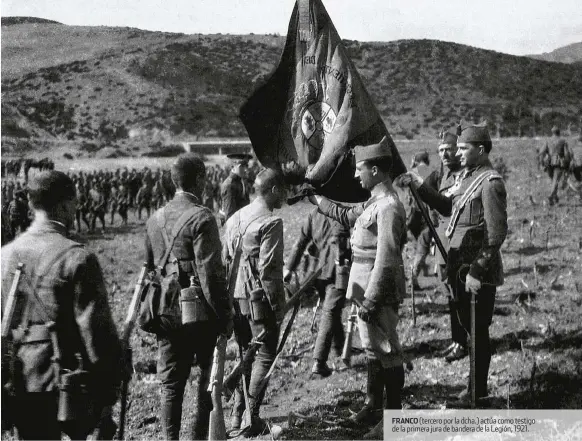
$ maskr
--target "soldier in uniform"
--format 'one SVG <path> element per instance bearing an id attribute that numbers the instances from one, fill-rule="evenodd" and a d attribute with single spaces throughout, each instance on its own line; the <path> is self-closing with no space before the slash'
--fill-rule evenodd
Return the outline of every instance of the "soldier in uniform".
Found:
<path id="1" fill-rule="evenodd" d="M 122 184 L 120 184 L 117 196 L 117 210 L 119 214 L 122 219 L 123 225 L 128 225 L 128 218 L 129 196 L 128 191 L 126 187 Z"/>
<path id="2" fill-rule="evenodd" d="M 151 209 L 151 203 L 152 193 L 151 188 L 148 183 L 149 181 L 144 179 L 143 185 L 139 189 L 136 196 L 136 203 L 137 205 L 136 210 L 138 215 L 138 219 L 141 220 L 142 208 L 146 210 L 148 219 L 150 217 Z"/>
<path id="3" fill-rule="evenodd" d="M 211 371 L 213 351 L 218 334 L 230 335 L 232 331 L 232 303 L 227 293 L 225 272 L 221 260 L 221 244 L 217 224 L 212 212 L 201 205 L 200 200 L 205 180 L 205 167 L 203 161 L 195 154 L 185 154 L 178 157 L 172 167 L 171 174 L 177 190 L 173 199 L 163 207 L 155 212 L 147 222 L 146 250 L 148 267 L 153 270 L 166 252 L 174 226 L 184 213 L 192 212 L 191 217 L 177 235 L 171 252 L 172 260 L 168 262 L 165 269 L 167 273 L 177 265 L 180 287 L 185 288 L 191 286 L 191 278 L 202 291 L 206 306 L 205 311 L 207 319 L 184 325 L 180 328 L 157 336 L 159 355 L 157 371 L 161 381 L 162 413 L 161 418 L 166 440 L 179 440 L 182 415 L 183 394 L 195 359 L 200 369 L 200 375 L 196 390 L 196 411 L 193 417 L 193 432 L 189 439 L 207 439 L 207 434 L 212 403 L 210 394 L 207 390 Z"/>
<path id="4" fill-rule="evenodd" d="M 123 374 L 129 372 L 130 363 L 122 361 L 122 351 L 107 299 L 107 293 L 100 266 L 95 255 L 85 250 L 83 246 L 67 238 L 67 232 L 73 225 L 75 213 L 75 189 L 71 180 L 63 172 L 45 171 L 32 178 L 29 187 L 29 197 L 36 218 L 30 228 L 13 242 L 2 248 L 2 306 L 4 310 L 17 265 L 20 261 L 24 266 L 18 289 L 19 299 L 11 323 L 13 340 L 16 350 L 13 355 L 19 360 L 9 374 L 13 393 L 13 403 L 1 403 L 14 411 L 14 423 L 22 439 L 60 440 L 62 430 L 72 439 L 84 439 L 96 427 L 102 410 L 115 403 L 117 389 Z M 95 406 L 96 412 L 87 414 L 83 419 L 59 424 L 57 416 L 58 379 L 51 358 L 54 351 L 50 337 L 51 329 L 55 330 L 60 352 L 58 364 L 61 373 L 77 370 L 81 358 L 83 369 L 90 373 L 87 401 L 81 403 L 75 411 L 81 413 L 89 408 L 89 399 Z M 54 328 L 49 328 L 49 322 L 54 322 Z"/>
<path id="5" fill-rule="evenodd" d="M 469 335 L 471 327 L 470 318 L 470 305 L 471 293 L 476 295 L 476 325 L 475 341 L 476 361 L 475 384 L 477 400 L 487 396 L 487 381 L 491 355 L 489 328 L 492 322 L 496 290 L 503 282 L 503 271 L 500 249 L 507 235 L 507 209 L 505 185 L 501 177 L 493 168 L 489 158 L 492 144 L 487 128 L 479 126 L 470 126 L 459 131 L 458 152 L 464 170 L 459 188 L 449 196 L 437 192 L 423 182 L 419 176 L 409 172 L 406 177 L 416 186 L 422 199 L 445 216 L 451 216 L 445 233 L 448 238 L 448 261 L 446 276 L 456 301 L 461 325 Z M 454 406 L 463 406 L 468 404 L 471 387 L 470 377 L 468 387 L 458 396 L 459 402 L 450 404 Z"/>
<path id="6" fill-rule="evenodd" d="M 300 234 L 293 247 L 284 272 L 284 280 L 290 280 L 292 272 L 298 267 L 301 257 L 309 244 L 311 243 L 315 246 L 319 264 L 323 266 L 322 274 L 317 282 L 318 291 L 323 295 L 323 306 L 314 349 L 312 373 L 324 377 L 330 376 L 332 372 L 327 363 L 332 344 L 334 348 L 336 355 L 340 356 L 344 345 L 344 330 L 342 322 L 342 311 L 345 304 L 346 288 L 336 286 L 336 265 L 347 265 L 351 259 L 349 247 L 349 229 L 338 222 L 319 213 L 318 209 L 314 208 L 302 224 Z"/>
<path id="7" fill-rule="evenodd" d="M 90 204 L 87 197 L 84 189 L 82 185 L 82 180 L 76 186 L 76 211 L 75 215 L 76 219 L 76 231 L 81 233 L 81 220 L 83 220 L 88 230 L 92 229 L 90 223 L 87 218 L 87 214 L 90 209 Z"/>
<path id="8" fill-rule="evenodd" d="M 570 149 L 565 139 L 560 136 L 560 129 L 555 125 L 552 129 L 552 138 L 547 141 L 540 153 L 541 161 L 545 168 L 551 180 L 551 192 L 549 198 L 549 204 L 552 205 L 559 202 L 558 193 L 559 186 L 569 169 L 572 156 Z"/>
<path id="9" fill-rule="evenodd" d="M 95 232 L 96 222 L 98 218 L 102 225 L 102 231 L 105 232 L 105 225 L 106 203 L 105 196 L 102 191 L 100 181 L 95 181 L 89 192 L 88 198 L 90 203 L 91 213 L 91 232 Z"/>
<path id="10" fill-rule="evenodd" d="M 16 237 L 20 233 L 24 232 L 28 227 L 30 222 L 29 221 L 28 213 L 29 209 L 25 190 L 19 190 L 14 193 L 14 198 L 10 203 L 8 209 L 10 228 L 12 237 Z"/>
<path id="11" fill-rule="evenodd" d="M 438 153 L 441 160 L 442 168 L 432 173 L 426 178 L 425 183 L 429 186 L 445 196 L 451 196 L 459 189 L 463 171 L 457 151 L 457 135 L 447 132 L 442 134 L 441 143 L 438 148 Z M 448 283 L 442 283 L 448 297 L 452 343 L 437 355 L 444 357 L 446 361 L 450 362 L 464 358 L 467 354 L 467 335 L 459 320 L 458 304 L 452 294 L 452 288 Z M 436 220 L 437 232 L 442 242 L 446 243 L 447 239 L 445 233 L 450 219 L 435 211 L 437 215 Z M 442 280 L 446 280 L 446 270 L 445 261 L 437 250 L 437 260 Z"/>
<path id="12" fill-rule="evenodd" d="M 253 156 L 246 154 L 231 154 L 226 156 L 233 162 L 229 175 L 221 186 L 221 208 L 219 212 L 222 222 L 226 222 L 236 211 L 248 205 L 250 201 L 249 196 L 249 190 L 246 180 L 248 173 L 248 162 Z"/>
<path id="13" fill-rule="evenodd" d="M 310 196 L 310 201 L 318 205 L 320 212 L 338 221 L 347 227 L 353 226 L 351 245 L 353 256 L 346 297 L 359 304 L 358 325 L 361 341 L 368 357 L 368 371 L 366 400 L 362 409 L 351 418 L 354 423 L 365 425 L 377 424 L 367 436 L 374 436 L 382 431 L 382 408 L 401 409 L 401 394 L 404 383 L 404 374 L 402 350 L 397 332 L 398 310 L 405 292 L 405 279 L 402 252 L 406 239 L 406 217 L 404 208 L 393 187 L 389 172 L 392 166 L 391 150 L 385 137 L 378 144 L 355 147 L 356 174 L 363 188 L 370 190 L 372 196 L 365 203 L 344 207 L 320 196 Z"/>
<path id="14" fill-rule="evenodd" d="M 236 245 L 240 240 L 242 253 L 234 297 L 244 317 L 243 326 L 246 332 L 240 332 L 239 338 L 243 339 L 242 345 L 245 351 L 250 341 L 250 336 L 256 337 L 265 329 L 266 335 L 253 363 L 251 372 L 244 372 L 247 381 L 249 399 L 251 424 L 242 429 L 241 435 L 247 437 L 257 436 L 264 433 L 267 429 L 266 423 L 259 417 L 260 409 L 265 393 L 265 388 L 260 389 L 260 385 L 275 358 L 281 321 L 283 320 L 285 299 L 283 280 L 283 251 L 284 243 L 282 219 L 273 214 L 273 210 L 281 207 L 286 198 L 287 190 L 281 173 L 272 169 L 265 169 L 258 174 L 254 184 L 257 196 L 251 204 L 239 210 L 227 221 L 223 251 L 223 260 L 230 263 L 236 252 Z M 231 421 L 231 430 L 239 430 L 245 405 L 242 390 L 236 390 Z"/>

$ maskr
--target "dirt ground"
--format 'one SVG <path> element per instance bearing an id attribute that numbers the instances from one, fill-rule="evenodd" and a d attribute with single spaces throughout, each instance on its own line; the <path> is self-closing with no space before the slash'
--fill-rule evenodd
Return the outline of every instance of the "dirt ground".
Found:
<path id="1" fill-rule="evenodd" d="M 548 178 L 537 169 L 532 141 L 505 141 L 494 145 L 493 156 L 502 156 L 509 169 L 507 184 L 508 195 L 509 235 L 502 249 L 506 281 L 498 290 L 493 323 L 490 329 L 494 350 L 490 371 L 489 383 L 492 407 L 516 409 L 582 409 L 582 328 L 580 321 L 582 298 L 582 201 L 571 191 L 562 191 L 560 203 L 552 208 L 547 205 Z M 362 354 L 355 355 L 349 370 L 333 352 L 329 363 L 336 369 L 328 379 L 313 378 L 310 373 L 315 335 L 309 330 L 315 296 L 308 296 L 302 306 L 282 357 L 269 386 L 262 412 L 268 421 L 283 428 L 281 439 L 361 439 L 366 430 L 351 427 L 343 421 L 362 406 L 365 394 L 366 362 Z M 414 368 L 407 371 L 403 403 L 405 408 L 444 408 L 448 397 L 464 389 L 469 369 L 468 358 L 448 364 L 435 353 L 451 343 L 447 302 L 436 277 L 420 277 L 421 291 L 416 293 L 416 325 L 411 321 L 412 304 L 410 296 L 406 298 L 400 309 L 399 333 L 406 356 Z M 104 269 L 113 312 L 120 329 L 143 258 L 144 223 L 136 221 L 130 213 L 130 226 L 112 226 L 103 234 L 80 236 L 97 255 Z M 161 439 L 159 388 L 155 375 L 156 357 L 155 337 L 138 330 L 132 337 L 136 373 L 132 380 L 126 432 L 127 439 Z M 280 210 L 285 226 L 285 246 L 287 255 L 306 213 L 312 208 L 306 202 Z M 190 417 L 193 407 L 193 390 L 189 384 L 186 393 L 183 416 L 182 437 L 190 437 Z M 231 358 L 226 367 L 227 374 L 236 361 Z M 197 369 L 193 369 L 191 380 L 197 381 Z M 225 403 L 227 422 L 231 403 Z M 411 264 L 406 248 L 406 268 Z M 231 343 L 229 354 L 236 353 Z M 437 164 L 436 154 L 430 157 Z"/>

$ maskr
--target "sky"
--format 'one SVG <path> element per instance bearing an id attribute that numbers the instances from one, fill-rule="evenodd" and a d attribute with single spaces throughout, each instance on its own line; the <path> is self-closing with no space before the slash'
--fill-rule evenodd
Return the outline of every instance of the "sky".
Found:
<path id="1" fill-rule="evenodd" d="M 440 2 L 424 0 L 322 0 L 341 38 L 364 41 L 389 41 L 401 39 L 435 39 L 455 42 L 516 55 L 535 54 L 551 51 L 559 47 L 582 41 L 582 10 L 579 0 L 446 0 Z M 32 16 L 55 20 L 69 25 L 110 26 L 126 26 L 149 30 L 188 33 L 260 34 L 273 33 L 285 35 L 295 0 L 40 0 L 2 0 L 0 12 L 1 16 Z"/>

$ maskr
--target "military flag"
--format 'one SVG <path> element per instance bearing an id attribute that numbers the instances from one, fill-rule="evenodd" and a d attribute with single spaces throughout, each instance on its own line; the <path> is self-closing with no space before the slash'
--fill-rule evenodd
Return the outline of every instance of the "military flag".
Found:
<path id="1" fill-rule="evenodd" d="M 290 22 L 284 50 L 278 66 L 266 82 L 257 89 L 241 108 L 240 117 L 247 130 L 257 158 L 265 166 L 281 167 L 285 171 L 312 185 L 322 194 L 340 201 L 365 200 L 368 196 L 354 177 L 353 147 L 378 143 L 385 135 L 393 152 L 393 178 L 407 170 L 381 118 L 345 48 L 321 0 L 297 0 Z"/>

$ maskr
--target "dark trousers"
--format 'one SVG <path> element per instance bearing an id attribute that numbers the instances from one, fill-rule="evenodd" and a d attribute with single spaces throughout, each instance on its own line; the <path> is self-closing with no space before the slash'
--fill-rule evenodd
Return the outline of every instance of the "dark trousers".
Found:
<path id="1" fill-rule="evenodd" d="M 341 355 L 344 343 L 345 336 L 342 321 L 342 311 L 345 304 L 346 290 L 339 290 L 335 288 L 335 284 L 330 281 L 326 281 L 325 293 L 314 351 L 313 358 L 326 363 L 333 343 L 334 350 L 337 355 Z"/>
<path id="2" fill-rule="evenodd" d="M 442 282 L 441 285 L 446 292 L 447 293 L 449 309 L 449 315 L 451 330 L 451 336 L 452 342 L 457 343 L 464 347 L 467 347 L 467 333 L 461 324 L 460 317 L 460 312 L 459 303 L 453 296 L 453 288 L 448 283 Z"/>
<path id="3" fill-rule="evenodd" d="M 476 382 L 476 394 L 478 398 L 487 396 L 487 380 L 492 351 L 489 333 L 489 327 L 492 322 L 496 290 L 496 286 L 487 285 L 483 285 L 476 296 L 475 315 L 475 348 L 476 358 L 475 362 L 476 368 L 475 376 Z M 470 313 L 471 303 L 471 294 L 465 291 L 465 285 L 459 281 L 453 285 L 453 291 L 456 301 L 459 315 L 460 323 L 466 334 L 469 342 L 471 341 L 470 337 L 471 327 Z"/>
<path id="4" fill-rule="evenodd" d="M 26 393 L 14 400 L 14 424 L 18 431 L 19 438 L 26 440 L 61 440 L 61 432 L 63 432 L 73 440 L 86 439 L 93 430 L 96 424 L 87 424 L 89 423 L 81 424 L 74 422 L 61 423 L 57 420 L 58 406 L 58 394 L 55 392 L 42 392 L 38 393 Z"/>
<path id="5" fill-rule="evenodd" d="M 250 411 L 251 417 L 258 418 L 260 411 L 260 407 L 264 398 L 266 387 L 260 388 L 262 382 L 275 359 L 280 329 L 276 322 L 274 315 L 269 315 L 265 320 L 257 321 L 251 320 L 250 316 L 246 316 L 241 324 L 242 330 L 239 330 L 241 343 L 245 352 L 252 338 L 256 338 L 263 330 L 266 330 L 266 334 L 252 364 L 251 370 L 244 373 L 248 387 L 249 403 L 251 407 Z M 244 397 L 241 386 L 236 391 L 235 398 L 234 411 L 241 415 L 245 408 Z"/>
<path id="6" fill-rule="evenodd" d="M 184 327 L 172 334 L 158 337 L 159 358 L 158 363 L 158 374 L 161 381 L 162 423 L 164 429 L 165 439 L 172 440 L 179 439 L 182 416 L 182 406 L 185 387 L 190 375 L 191 368 L 195 361 L 200 368 L 200 374 L 196 389 L 196 411 L 193 417 L 193 433 L 188 439 L 206 439 L 210 413 L 212 409 L 211 393 L 207 391 L 210 375 L 214 347 L 216 343 L 217 335 L 216 324 L 209 322 L 199 322 Z"/>
<path id="7" fill-rule="evenodd" d="M 558 194 L 559 186 L 560 182 L 564 176 L 565 170 L 561 168 L 557 167 L 551 167 L 548 171 L 549 176 L 552 181 L 551 186 L 551 192 L 549 198 L 551 202 L 558 202 Z"/>

